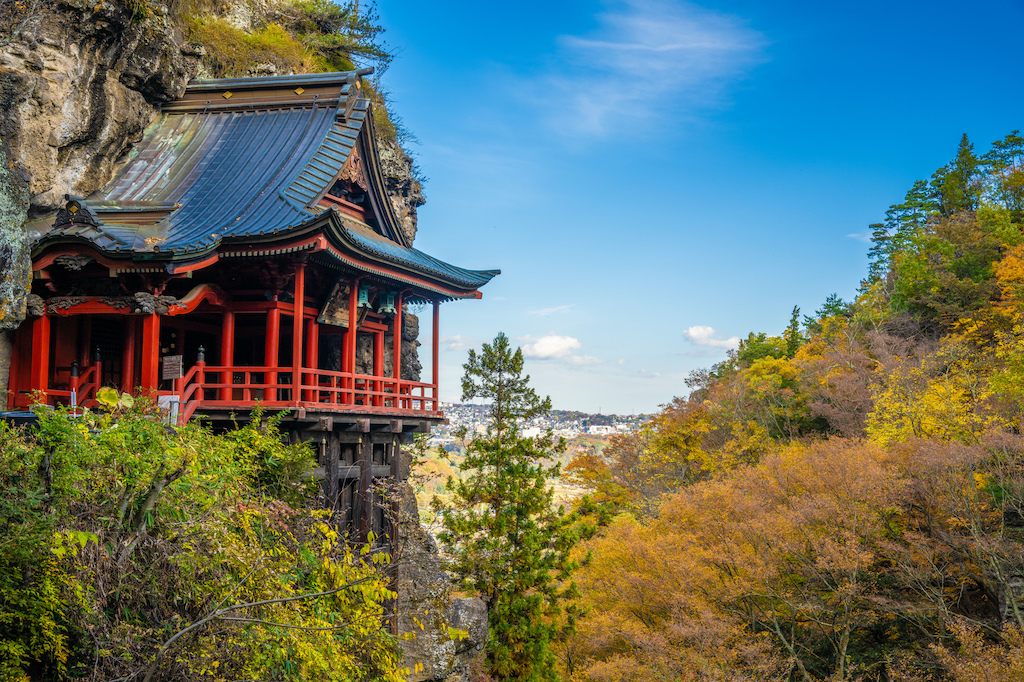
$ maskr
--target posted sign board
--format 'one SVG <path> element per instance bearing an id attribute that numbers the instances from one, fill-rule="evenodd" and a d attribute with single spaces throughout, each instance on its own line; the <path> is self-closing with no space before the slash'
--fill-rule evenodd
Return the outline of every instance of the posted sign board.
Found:
<path id="1" fill-rule="evenodd" d="M 180 378 L 184 376 L 183 367 L 183 355 L 170 355 L 162 357 L 162 379 L 167 380 Z"/>

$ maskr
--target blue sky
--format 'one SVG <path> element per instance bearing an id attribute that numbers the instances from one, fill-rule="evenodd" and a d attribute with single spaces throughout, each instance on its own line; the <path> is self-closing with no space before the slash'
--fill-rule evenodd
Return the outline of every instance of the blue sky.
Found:
<path id="1" fill-rule="evenodd" d="M 1024 2 L 828 2 L 772 0 L 693 3 L 667 1 L 482 3 L 381 0 L 378 8 L 388 44 L 399 53 L 382 79 L 396 110 L 420 144 L 412 146 L 428 180 L 416 247 L 466 268 L 501 268 L 502 274 L 483 289 L 484 299 L 442 305 L 441 397 L 456 401 L 465 352 L 503 331 L 524 349 L 534 386 L 560 409 L 629 413 L 650 411 L 687 391 L 684 380 L 690 371 L 722 360 L 729 345 L 752 331 L 781 332 L 794 305 L 811 314 L 832 292 L 851 300 L 866 269 L 867 230 L 911 185 L 951 159 L 964 132 L 981 151 L 1013 129 L 1023 128 L 1024 70 L 1019 39 L 1024 29 Z"/>

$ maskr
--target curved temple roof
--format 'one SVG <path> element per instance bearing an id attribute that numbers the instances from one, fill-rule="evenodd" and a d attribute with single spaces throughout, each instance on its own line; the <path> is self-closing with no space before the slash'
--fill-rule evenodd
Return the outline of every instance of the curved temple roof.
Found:
<path id="1" fill-rule="evenodd" d="M 160 261 L 189 261 L 205 257 L 226 242 L 235 246 L 251 240 L 264 243 L 319 224 L 330 228 L 335 242 L 358 253 L 447 282 L 461 289 L 475 289 L 490 280 L 499 271 L 471 271 L 453 266 L 403 244 L 401 234 L 381 234 L 359 221 L 327 217 L 317 203 L 336 178 L 358 143 L 360 134 L 371 138 L 368 101 L 360 97 L 356 83 L 364 71 L 264 78 L 201 80 L 189 85 L 183 98 L 166 106 L 109 186 L 82 203 L 98 224 L 74 220 L 44 234 L 36 249 L 65 240 L 86 241 L 109 256 Z"/>

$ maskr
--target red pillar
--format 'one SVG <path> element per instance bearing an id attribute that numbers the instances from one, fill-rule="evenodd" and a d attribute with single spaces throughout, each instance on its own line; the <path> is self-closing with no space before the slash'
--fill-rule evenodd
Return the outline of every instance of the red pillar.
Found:
<path id="1" fill-rule="evenodd" d="M 305 334 L 306 344 L 304 365 L 307 369 L 318 370 L 319 358 L 318 344 L 319 338 L 319 327 L 315 317 L 311 317 L 305 320 L 306 327 Z M 306 381 L 307 385 L 317 385 L 319 381 L 318 375 L 314 372 L 307 375 Z M 310 390 L 304 399 L 308 401 L 318 401 L 318 392 L 314 390 Z"/>
<path id="2" fill-rule="evenodd" d="M 377 331 L 374 335 L 373 375 L 378 378 L 374 380 L 374 389 L 377 393 L 383 390 L 383 383 L 380 379 L 383 375 L 384 345 L 384 331 Z M 376 394 L 372 400 L 372 404 L 378 406 L 382 405 L 382 396 Z"/>
<path id="3" fill-rule="evenodd" d="M 301 392 L 302 378 L 301 371 L 303 359 L 303 329 L 305 263 L 299 263 L 296 267 L 294 278 L 294 309 L 292 329 L 292 400 L 297 405 L 302 399 Z"/>
<path id="4" fill-rule="evenodd" d="M 131 394 L 134 388 L 135 349 L 136 335 L 136 319 L 130 316 L 125 318 L 125 337 L 122 355 L 122 391 Z"/>
<path id="5" fill-rule="evenodd" d="M 278 367 L 279 357 L 280 315 L 280 309 L 276 307 L 268 310 L 266 324 L 265 367 L 274 368 Z M 265 383 L 271 386 L 277 384 L 277 373 L 273 371 L 266 371 L 265 376 Z M 277 401 L 277 389 L 271 387 L 266 389 L 265 400 L 270 401 Z"/>
<path id="6" fill-rule="evenodd" d="M 156 314 L 151 314 L 143 319 L 142 332 L 142 349 L 140 361 L 141 374 L 140 379 L 140 385 L 142 389 L 155 392 L 159 388 L 160 338 L 160 317 Z"/>
<path id="7" fill-rule="evenodd" d="M 93 346 L 91 337 L 92 317 L 87 315 L 80 316 L 79 329 L 78 361 L 80 367 L 86 367 L 90 364 L 93 354 Z"/>
<path id="8" fill-rule="evenodd" d="M 400 291 L 397 298 L 396 311 L 393 324 L 393 377 L 396 381 L 400 381 L 401 377 L 401 356 L 403 325 L 403 293 Z M 395 392 L 398 393 L 397 382 Z"/>
<path id="9" fill-rule="evenodd" d="M 352 374 L 348 381 L 351 391 L 345 400 L 346 404 L 354 404 L 355 392 L 355 374 L 356 343 L 358 320 L 358 291 L 359 279 L 355 278 L 350 285 L 349 310 L 349 324 L 344 338 L 345 344 L 342 371 Z"/>
<path id="10" fill-rule="evenodd" d="M 231 311 L 225 311 L 222 316 L 222 326 L 220 356 L 220 366 L 229 367 L 233 366 L 234 337 L 235 333 L 235 313 Z M 222 373 L 220 379 L 220 383 L 227 384 L 231 384 L 233 379 L 233 372 L 229 370 Z M 220 389 L 219 400 L 231 400 L 232 394 L 232 389 L 229 387 Z"/>
<path id="11" fill-rule="evenodd" d="M 11 349 L 11 354 L 9 367 L 8 390 L 6 401 L 7 409 L 10 410 L 14 409 L 15 403 L 19 388 L 20 362 L 20 354 L 19 350 L 20 340 L 20 334 L 24 334 L 27 330 L 23 329 L 19 332 L 17 329 L 10 335 Z"/>
<path id="12" fill-rule="evenodd" d="M 439 391 L 439 301 L 434 299 L 433 304 L 432 339 L 432 370 L 433 396 L 434 400 L 433 407 L 433 411 L 439 411 L 439 405 L 438 403 Z"/>
<path id="13" fill-rule="evenodd" d="M 44 314 L 32 323 L 32 349 L 30 369 L 30 380 L 29 387 L 31 391 L 47 391 L 49 381 L 50 349 L 50 319 Z"/>

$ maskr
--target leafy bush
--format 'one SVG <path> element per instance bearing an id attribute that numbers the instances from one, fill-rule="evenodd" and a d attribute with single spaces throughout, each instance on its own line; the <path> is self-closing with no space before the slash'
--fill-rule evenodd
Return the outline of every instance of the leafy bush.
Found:
<path id="1" fill-rule="evenodd" d="M 398 652 L 395 640 L 382 629 L 385 602 L 395 597 L 382 570 L 389 557 L 347 547 L 328 521 L 328 513 L 314 508 L 308 473 L 315 461 L 305 446 L 283 444 L 273 418 L 263 430 L 259 419 L 220 437 L 193 423 L 175 431 L 159 421 L 150 405 L 121 406 L 110 412 L 74 416 L 60 410 L 41 411 L 37 434 L 16 431 L 0 422 L 0 660 L 0 679 L 44 680 L 92 674 L 102 679 L 124 678 L 182 680 L 315 678 L 329 680 L 398 680 Z"/>

